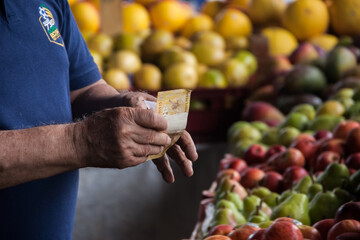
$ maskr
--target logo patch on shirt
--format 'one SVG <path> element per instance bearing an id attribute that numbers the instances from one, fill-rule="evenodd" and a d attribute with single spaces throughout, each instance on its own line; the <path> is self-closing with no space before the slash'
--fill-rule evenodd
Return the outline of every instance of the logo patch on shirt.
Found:
<path id="1" fill-rule="evenodd" d="M 64 44 L 59 31 L 55 23 L 55 20 L 52 13 L 51 12 L 45 5 L 46 4 L 41 4 L 39 7 L 39 16 L 40 14 L 39 20 L 50 42 L 57 44 L 61 46 L 64 46 Z"/>

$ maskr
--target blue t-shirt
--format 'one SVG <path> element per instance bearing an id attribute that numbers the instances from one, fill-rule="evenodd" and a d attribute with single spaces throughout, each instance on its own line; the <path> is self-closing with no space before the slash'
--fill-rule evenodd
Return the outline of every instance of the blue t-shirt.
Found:
<path id="1" fill-rule="evenodd" d="M 70 91 L 84 87 L 102 78 L 92 58 L 72 16 L 67 0 L 0 0 L 0 130 L 24 129 L 43 125 L 67 123 L 72 122 L 72 117 L 70 99 Z M 59 175 L 0 190 L 0 239 L 33 239 L 40 240 L 71 239 L 73 226 L 78 186 L 78 171 L 71 171 Z"/>

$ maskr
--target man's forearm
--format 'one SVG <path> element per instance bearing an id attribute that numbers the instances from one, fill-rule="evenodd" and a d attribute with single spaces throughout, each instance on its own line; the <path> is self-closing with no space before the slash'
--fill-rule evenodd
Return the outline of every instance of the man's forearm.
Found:
<path id="1" fill-rule="evenodd" d="M 74 140 L 73 134 L 74 124 L 68 124 L 64 125 L 52 125 L 33 128 L 20 130 L 16 130 L 0 131 L 0 188 L 5 188 L 29 181 L 49 177 L 64 172 L 82 167 L 81 158 L 78 157 L 73 144 Z"/>

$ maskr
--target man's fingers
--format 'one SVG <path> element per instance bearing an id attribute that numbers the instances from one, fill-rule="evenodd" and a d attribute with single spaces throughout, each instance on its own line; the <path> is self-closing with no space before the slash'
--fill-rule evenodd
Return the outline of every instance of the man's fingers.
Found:
<path id="1" fill-rule="evenodd" d="M 188 159 L 183 151 L 179 145 L 175 144 L 167 151 L 168 155 L 175 161 L 182 171 L 185 176 L 189 177 L 193 175 L 192 161 Z"/>
<path id="2" fill-rule="evenodd" d="M 167 122 L 165 118 L 159 114 L 154 112 L 153 110 L 143 109 L 137 109 L 134 113 L 134 119 L 135 123 L 145 128 L 149 128 L 154 129 L 160 131 L 165 131 L 167 128 Z"/>
<path id="3" fill-rule="evenodd" d="M 171 143 L 171 139 L 170 138 L 166 133 L 160 132 L 154 130 L 138 127 L 132 136 L 132 138 L 136 143 L 141 144 L 148 144 L 152 145 L 165 146 L 170 144 Z"/>
<path id="4" fill-rule="evenodd" d="M 163 178 L 166 182 L 173 183 L 175 179 L 174 178 L 173 172 L 168 158 L 165 154 L 163 157 L 156 159 L 152 160 L 157 167 L 158 171 L 161 172 Z"/>
<path id="5" fill-rule="evenodd" d="M 196 161 L 198 157 L 198 156 L 195 145 L 190 135 L 187 131 L 184 131 L 184 132 L 180 138 L 177 142 L 177 143 L 185 154 L 188 159 L 192 161 Z"/>
<path id="6" fill-rule="evenodd" d="M 135 157 L 143 157 L 147 158 L 150 155 L 154 155 L 158 154 L 164 150 L 164 148 L 163 146 L 145 145 L 138 144 L 137 147 L 134 148 L 133 153 Z"/>

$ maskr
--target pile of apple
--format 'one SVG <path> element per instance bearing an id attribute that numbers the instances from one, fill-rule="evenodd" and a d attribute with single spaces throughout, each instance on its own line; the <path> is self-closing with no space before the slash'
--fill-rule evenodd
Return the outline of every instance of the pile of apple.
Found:
<path id="1" fill-rule="evenodd" d="M 203 221 L 203 233 L 207 240 L 214 239 L 230 239 L 234 240 L 259 239 L 263 240 L 282 239 L 360 239 L 360 224 L 357 220 L 360 213 L 360 204 L 352 201 L 360 201 L 360 123 L 353 120 L 342 120 L 331 130 L 318 130 L 311 133 L 301 133 L 291 140 L 289 145 L 274 144 L 268 147 L 260 143 L 250 145 L 239 157 L 228 153 L 220 162 L 219 170 L 212 189 L 203 193 L 206 197 L 203 203 L 210 204 L 213 208 L 207 219 Z M 257 122 L 243 123 L 246 128 L 264 126 Z M 345 216 L 354 220 L 339 220 L 339 216 Z M 227 237 L 212 237 L 221 233 Z M 344 236 L 338 237 L 343 232 Z M 350 205 L 354 207 L 344 207 Z"/>

